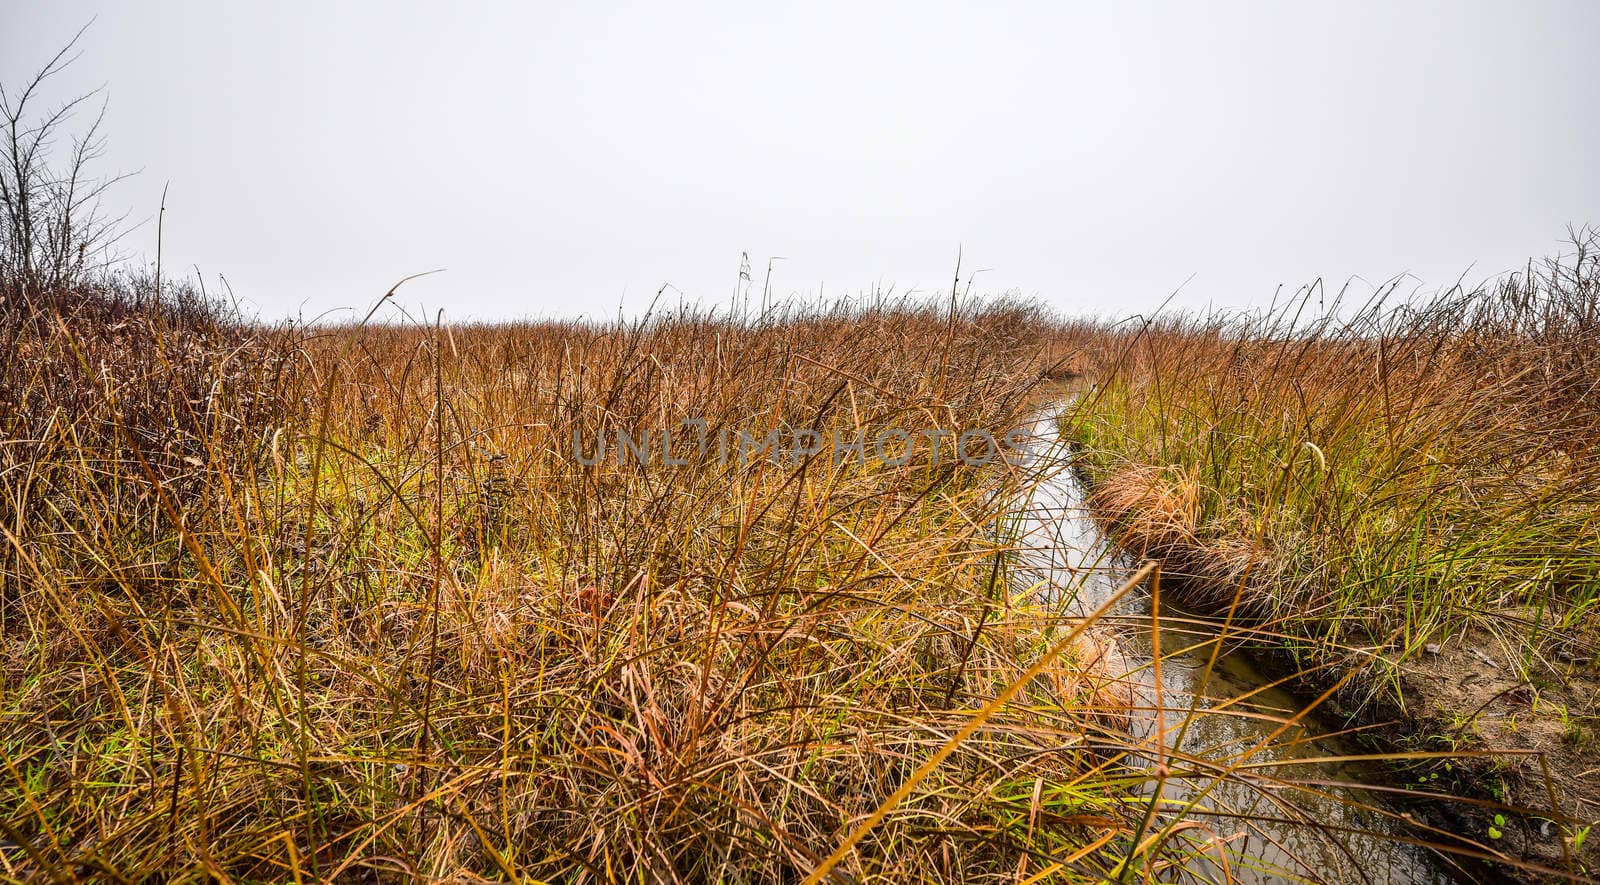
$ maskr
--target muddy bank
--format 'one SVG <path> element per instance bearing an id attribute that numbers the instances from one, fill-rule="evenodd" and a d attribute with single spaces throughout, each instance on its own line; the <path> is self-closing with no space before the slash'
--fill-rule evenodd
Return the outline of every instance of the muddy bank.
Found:
<path id="1" fill-rule="evenodd" d="M 1422 653 L 1400 659 L 1401 648 L 1386 649 L 1384 668 L 1365 671 L 1330 699 L 1332 710 L 1349 722 L 1371 727 L 1371 742 L 1381 751 L 1475 754 L 1444 760 L 1419 760 L 1401 770 L 1408 781 L 1428 791 L 1452 793 L 1485 803 L 1474 806 L 1452 800 L 1425 803 L 1422 809 L 1453 830 L 1480 841 L 1511 858 L 1590 878 L 1600 875 L 1600 853 L 1593 836 L 1581 835 L 1600 819 L 1600 751 L 1593 725 L 1600 716 L 1600 678 L 1576 665 L 1562 667 L 1545 658 L 1526 663 L 1515 639 L 1475 625 L 1427 645 Z M 1303 680 L 1309 690 L 1324 688 L 1327 678 Z M 1291 665 L 1288 653 L 1280 653 L 1281 665 Z"/>
<path id="2" fill-rule="evenodd" d="M 1310 639 L 1279 636 L 1268 642 L 1249 642 L 1249 653 L 1273 679 L 1286 679 L 1297 694 L 1311 700 L 1331 690 L 1322 714 L 1357 732 L 1353 740 L 1367 753 L 1412 754 L 1414 758 L 1389 763 L 1391 777 L 1412 791 L 1399 798 L 1418 819 L 1478 844 L 1486 854 L 1538 868 L 1514 870 L 1500 863 L 1474 871 L 1476 877 L 1591 881 L 1600 870 L 1600 679 L 1591 650 L 1541 630 L 1543 641 L 1524 642 L 1539 615 L 1529 611 L 1505 611 L 1478 618 L 1480 623 L 1408 649 L 1382 638 L 1347 639 L 1348 648 L 1330 649 Z M 1207 618 L 1225 619 L 1230 611 L 1244 627 L 1278 623 L 1274 614 L 1293 611 L 1302 592 L 1277 593 L 1277 586 L 1298 587 L 1270 551 L 1240 539 L 1223 545 L 1201 543 L 1184 530 L 1183 496 L 1166 487 L 1163 470 L 1152 468 L 1102 485 L 1078 470 L 1094 520 L 1124 551 L 1161 560 L 1167 568 L 1162 590 Z"/>

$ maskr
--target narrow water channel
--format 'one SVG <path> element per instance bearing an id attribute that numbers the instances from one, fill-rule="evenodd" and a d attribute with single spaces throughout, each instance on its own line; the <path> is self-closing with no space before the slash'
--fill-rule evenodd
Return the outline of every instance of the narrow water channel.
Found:
<path id="1" fill-rule="evenodd" d="M 1159 600 L 1160 618 L 1152 618 L 1152 593 L 1144 587 L 1125 596 L 1105 615 L 1100 627 L 1118 646 L 1111 665 L 1130 679 L 1134 704 L 1132 733 L 1149 747 L 1131 762 L 1151 770 L 1144 796 L 1156 794 L 1155 765 L 1164 763 L 1172 774 L 1161 783 L 1156 828 L 1179 820 L 1196 825 L 1179 836 L 1209 845 L 1209 858 L 1198 855 L 1184 874 L 1185 881 L 1450 883 L 1449 862 L 1430 850 L 1398 840 L 1418 836 L 1383 798 L 1355 785 L 1382 782 L 1383 772 L 1374 766 L 1330 760 L 1362 752 L 1331 733 L 1337 729 L 1311 714 L 1272 738 L 1306 704 L 1262 675 L 1236 629 L 1223 640 L 1221 624 Z M 1038 411 L 1028 465 L 1033 492 L 1018 512 L 1015 530 L 1021 550 L 1013 573 L 1017 590 L 1030 589 L 1035 604 L 1058 607 L 1063 615 L 1081 616 L 1099 609 L 1133 571 L 1133 565 L 1115 553 L 1088 510 L 1084 485 L 1070 468 L 1070 452 L 1059 432 L 1059 417 L 1071 401 L 1056 401 Z"/>

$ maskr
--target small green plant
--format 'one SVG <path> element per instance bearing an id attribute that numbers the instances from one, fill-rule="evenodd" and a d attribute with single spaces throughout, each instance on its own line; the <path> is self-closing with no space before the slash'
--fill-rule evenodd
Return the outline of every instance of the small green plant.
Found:
<path id="1" fill-rule="evenodd" d="M 1580 746 L 1586 742 L 1586 735 L 1580 717 L 1573 715 L 1567 704 L 1562 704 L 1557 707 L 1557 715 L 1562 728 L 1563 738 L 1566 742 L 1575 746 Z"/>
<path id="2" fill-rule="evenodd" d="M 1463 736 L 1477 733 L 1477 716 L 1457 711 L 1449 714 L 1447 734 L 1449 740 L 1443 741 L 1453 750 L 1459 748 L 1463 742 Z"/>
<path id="3" fill-rule="evenodd" d="M 1506 820 L 1503 814 L 1497 812 L 1493 818 L 1493 823 L 1489 826 L 1487 831 L 1488 835 L 1491 840 L 1500 840 L 1504 836 L 1503 829 L 1506 824 Z"/>

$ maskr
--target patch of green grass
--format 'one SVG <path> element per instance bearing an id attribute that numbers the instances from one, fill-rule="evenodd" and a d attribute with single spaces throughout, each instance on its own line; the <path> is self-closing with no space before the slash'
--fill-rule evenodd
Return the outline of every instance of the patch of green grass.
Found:
<path id="1" fill-rule="evenodd" d="M 1600 463 L 1592 456 L 1600 428 L 1591 360 L 1600 349 L 1592 314 L 1598 263 L 1590 252 L 1575 262 L 1411 311 L 1371 306 L 1346 319 L 1332 314 L 1285 335 L 1283 311 L 1257 319 L 1159 322 L 1130 338 L 1092 395 L 1068 419 L 1106 516 L 1131 546 L 1162 554 L 1211 583 L 1244 582 L 1246 603 L 1307 635 L 1335 642 L 1396 635 L 1408 650 L 1470 622 L 1493 624 L 1503 613 L 1531 613 L 1530 644 L 1542 623 L 1592 641 L 1599 635 L 1593 614 L 1600 592 Z"/>

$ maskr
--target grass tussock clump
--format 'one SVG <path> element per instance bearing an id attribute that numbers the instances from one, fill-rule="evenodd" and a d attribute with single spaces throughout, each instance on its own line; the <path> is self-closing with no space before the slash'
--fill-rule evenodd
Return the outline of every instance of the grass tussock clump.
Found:
<path id="1" fill-rule="evenodd" d="M 1132 465 L 1106 475 L 1090 489 L 1089 504 L 1116 536 L 1119 546 L 1139 557 L 1160 560 L 1189 602 L 1207 611 L 1221 611 L 1236 607 L 1254 616 L 1269 613 L 1268 594 L 1281 602 L 1305 584 L 1308 574 L 1293 572 L 1291 563 L 1277 555 L 1244 526 L 1231 531 L 1202 523 L 1201 488 L 1193 475 L 1179 468 Z"/>
<path id="2" fill-rule="evenodd" d="M 10 535 L 0 547 L 0 586 L 9 599 L 37 581 L 40 568 L 59 568 L 78 580 L 116 584 L 132 590 L 174 572 L 182 552 L 181 524 L 212 520 L 221 501 L 205 493 L 221 481 L 244 482 L 254 474 L 264 450 L 259 431 L 283 426 L 294 406 L 286 386 L 283 348 L 264 332 L 245 327 L 228 307 L 184 285 L 160 294 L 151 280 L 133 277 L 32 292 L 19 283 L 0 281 L 0 494 L 0 528 Z"/>
<path id="3" fill-rule="evenodd" d="M 6 374 L 6 396 L 26 407 L 5 429 L 8 544 L 4 617 L 0 866 L 8 877 L 327 879 L 800 880 L 870 819 L 872 834 L 833 860 L 850 877 L 970 881 L 1028 878 L 1053 861 L 1056 875 L 1101 876 L 1124 857 L 1163 864 L 1163 843 L 1130 844 L 1134 821 L 1098 747 L 1116 745 L 1117 694 L 1077 658 L 1081 645 L 1041 611 L 1009 608 L 998 553 L 1008 467 L 959 464 L 950 434 L 905 460 L 774 450 L 743 459 L 718 452 L 723 430 L 788 440 L 798 430 L 1008 431 L 1022 420 L 1041 367 L 1034 344 L 1046 321 L 1027 306 L 898 307 L 776 316 L 758 325 L 688 314 L 626 326 L 547 324 L 498 327 L 348 326 L 291 334 L 178 322 L 148 308 L 91 331 L 33 313 L 13 332 L 33 353 Z M 618 432 L 651 442 L 650 458 L 618 457 Z M 693 422 L 666 460 L 658 433 Z M 966 725 L 970 732 L 941 763 L 919 771 Z M 1009 689 L 1017 697 L 976 721 L 973 712 Z M 602 436 L 614 449 L 590 464 Z"/>

